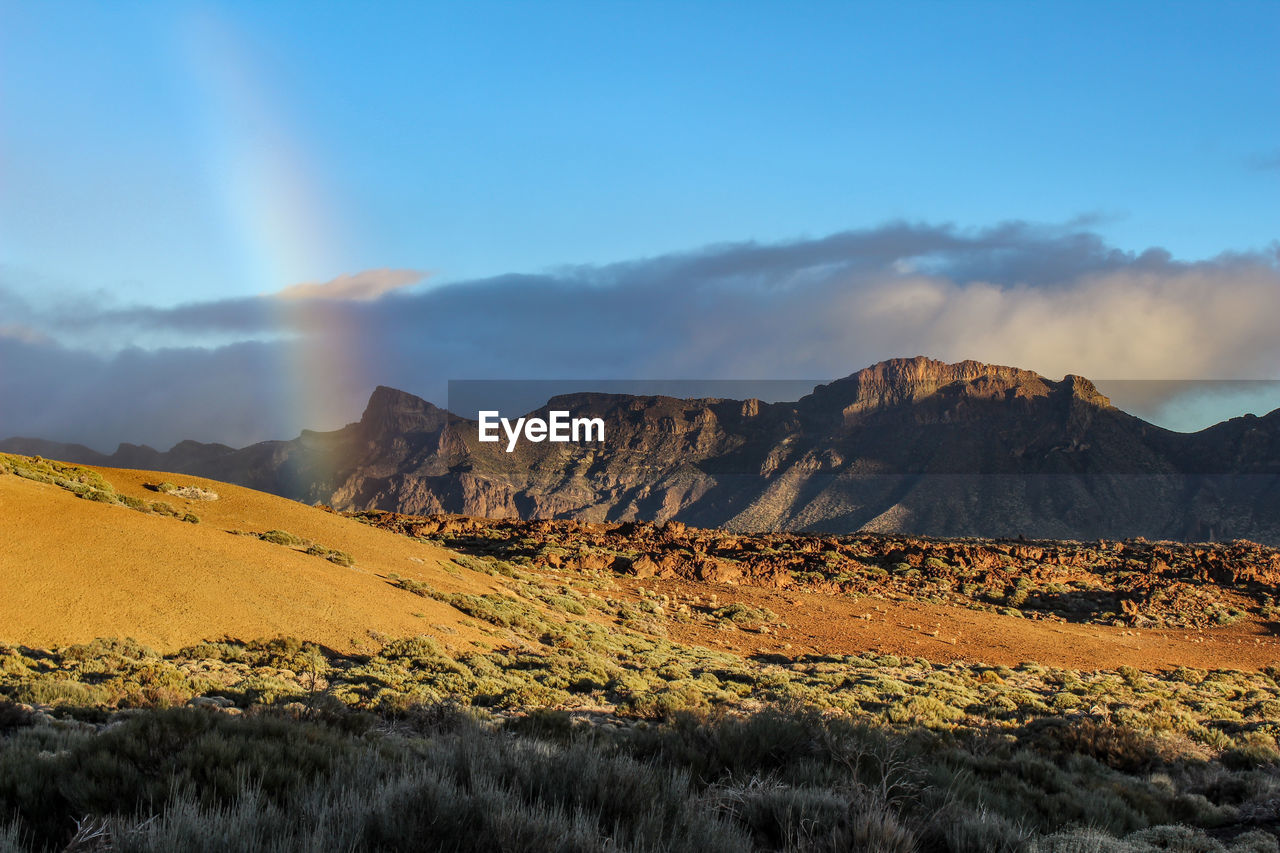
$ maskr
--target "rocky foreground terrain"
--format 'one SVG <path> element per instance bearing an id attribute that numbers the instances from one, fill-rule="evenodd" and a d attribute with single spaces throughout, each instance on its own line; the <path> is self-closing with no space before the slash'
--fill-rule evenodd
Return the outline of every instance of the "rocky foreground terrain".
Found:
<path id="1" fill-rule="evenodd" d="M 1248 542 L 1205 544 L 1137 541 L 1042 541 L 947 539 L 868 533 L 841 536 L 784 533 L 745 535 L 689 527 L 679 522 L 580 523 L 572 521 L 504 521 L 455 516 L 411 516 L 374 510 L 352 514 L 366 523 L 466 553 L 515 560 L 538 570 L 603 571 L 642 580 L 650 578 L 863 596 L 871 595 L 939 604 L 953 604 L 1036 619 L 1102 623 L 1143 628 L 1202 628 L 1228 625 L 1248 615 L 1261 619 L 1280 618 L 1280 550 Z"/>
<path id="2" fill-rule="evenodd" d="M 585 521 L 668 520 L 739 531 L 872 531 L 947 536 L 1224 541 L 1243 538 L 1280 545 L 1280 413 L 1236 418 L 1194 434 L 1172 433 L 1119 410 L 1087 380 L 1073 375 L 1056 382 L 1029 371 L 968 361 L 951 365 L 921 357 L 886 361 L 821 387 L 796 402 L 576 394 L 554 398 L 534 415 L 555 409 L 605 420 L 605 444 L 521 444 L 509 454 L 502 443 L 480 443 L 477 425 L 406 393 L 382 387 L 375 390 L 360 421 L 330 433 L 305 432 L 293 441 L 266 442 L 241 449 L 185 441 L 167 452 L 125 444 L 109 458 L 86 448 L 21 439 L 0 442 L 0 449 L 79 462 L 195 474 L 347 510 L 379 509 L 411 513 L 451 513 L 500 518 L 571 518 Z"/>

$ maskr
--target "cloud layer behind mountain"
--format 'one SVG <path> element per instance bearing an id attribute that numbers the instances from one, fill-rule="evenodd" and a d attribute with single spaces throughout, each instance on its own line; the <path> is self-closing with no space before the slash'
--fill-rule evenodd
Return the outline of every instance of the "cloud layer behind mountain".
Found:
<path id="1" fill-rule="evenodd" d="M 1100 380 L 1280 380 L 1280 266 L 1275 249 L 1178 262 L 1157 248 L 1138 254 L 1118 251 L 1085 227 L 1044 227 L 1015 222 L 981 230 L 901 223 L 778 244 L 737 243 L 616 264 L 415 287 L 423 272 L 371 270 L 258 298 L 188 304 L 170 308 L 41 302 L 10 271 L 0 288 L 0 436 L 31 435 L 110 449 L 121 440 L 163 447 L 185 438 L 234 444 L 295 435 L 301 427 L 331 428 L 355 419 L 374 384 L 397 386 L 443 404 L 447 380 L 549 378 L 746 379 L 835 378 L 887 357 L 923 354 L 947 360 L 973 359 L 1030 368 L 1055 378 L 1071 372 Z M 1144 415 L 1183 411 L 1184 425 L 1204 416 L 1189 400 L 1209 400 L 1225 418 L 1246 397 L 1265 407 L 1277 385 L 1234 386 L 1234 395 L 1154 384 L 1129 395 Z"/>

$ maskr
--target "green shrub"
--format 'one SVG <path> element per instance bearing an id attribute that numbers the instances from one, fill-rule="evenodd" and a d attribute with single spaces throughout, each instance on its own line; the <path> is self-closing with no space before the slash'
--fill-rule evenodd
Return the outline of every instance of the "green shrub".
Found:
<path id="1" fill-rule="evenodd" d="M 739 602 L 735 602 L 728 605 L 715 609 L 712 614 L 718 619 L 741 625 L 757 624 L 775 621 L 778 616 L 766 608 L 758 608 Z"/>
<path id="2" fill-rule="evenodd" d="M 257 535 L 264 541 L 279 545 L 294 547 L 309 547 L 311 544 L 310 540 L 295 535 L 286 531 L 277 529 L 273 529 Z"/>
<path id="3" fill-rule="evenodd" d="M 166 502 L 151 502 L 150 507 L 151 511 L 163 515 L 173 517 L 179 517 L 178 511 L 170 504 Z"/>
<path id="4" fill-rule="evenodd" d="M 424 597 L 436 598 L 440 600 L 444 600 L 443 595 L 427 584 L 393 574 L 389 576 L 394 586 L 405 590 L 417 595 Z"/>
<path id="5" fill-rule="evenodd" d="M 312 543 L 306 548 L 306 553 L 310 555 L 323 557 L 324 559 L 341 566 L 348 567 L 353 566 L 355 561 L 349 553 Z"/>
<path id="6" fill-rule="evenodd" d="M 131 509 L 142 512 L 149 512 L 149 506 L 146 501 L 134 497 L 123 495 L 119 495 L 119 502 Z"/>

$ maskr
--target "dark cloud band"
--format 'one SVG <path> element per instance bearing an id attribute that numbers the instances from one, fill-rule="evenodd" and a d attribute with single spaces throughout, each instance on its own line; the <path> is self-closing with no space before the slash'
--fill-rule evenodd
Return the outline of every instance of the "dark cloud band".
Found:
<path id="1" fill-rule="evenodd" d="M 0 411 L 0 435 L 28 434 L 109 447 L 124 439 L 166 446 L 185 437 L 236 443 L 293 435 L 303 426 L 333 427 L 355 417 L 373 384 L 393 385 L 443 403 L 448 379 L 578 377 L 751 378 L 838 377 L 886 357 L 925 354 L 949 360 L 969 358 L 1030 368 L 1057 378 L 1069 372 L 1104 379 L 1276 379 L 1280 345 L 1271 326 L 1280 312 L 1280 274 L 1275 253 L 1234 254 L 1192 263 L 1178 262 L 1162 251 L 1122 252 L 1088 230 L 1013 222 L 982 230 L 903 223 L 780 244 L 740 243 L 598 267 L 582 267 L 401 290 L 396 277 L 377 298 L 239 299 L 166 308 L 79 307 L 41 313 L 0 289 L 0 305 L 23 307 L 0 340 L 0 394 L 7 402 Z M 341 351 L 329 355 L 358 363 L 359 369 L 335 372 L 321 423 L 307 423 L 292 400 L 299 349 L 315 352 L 340 339 Z M 210 335 L 239 340 L 234 345 L 87 353 L 76 344 L 82 338 L 129 342 L 139 335 L 171 340 Z M 314 295 L 358 292 L 337 287 Z"/>

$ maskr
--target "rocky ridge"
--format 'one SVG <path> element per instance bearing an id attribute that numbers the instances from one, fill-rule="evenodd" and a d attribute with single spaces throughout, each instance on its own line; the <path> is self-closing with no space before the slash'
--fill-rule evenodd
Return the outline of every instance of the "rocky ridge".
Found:
<path id="1" fill-rule="evenodd" d="M 382 386 L 375 390 L 360 420 L 332 433 L 305 432 L 293 441 L 265 442 L 241 449 L 184 442 L 166 453 L 125 445 L 110 458 L 81 447 L 17 440 L 0 443 L 0 450 L 31 452 L 92 464 L 136 466 L 209 476 L 301 500 L 350 510 L 379 509 L 418 514 L 453 513 L 500 518 L 573 518 L 586 521 L 669 520 L 747 532 L 790 530 L 902 532 L 940 536 L 1218 540 L 1245 538 L 1280 544 L 1280 413 L 1236 418 L 1194 434 L 1171 433 L 1119 410 L 1086 379 L 1072 375 L 1057 381 L 1017 368 L 968 361 L 952 364 L 921 357 L 883 362 L 823 386 L 794 403 L 577 393 L 555 398 L 532 415 L 554 408 L 607 421 L 607 441 L 601 445 L 521 443 L 513 453 L 477 439 L 477 426 L 412 395 Z"/>

